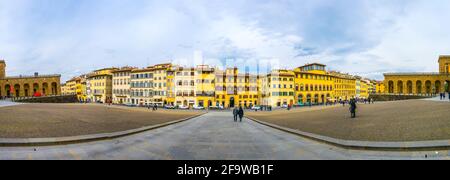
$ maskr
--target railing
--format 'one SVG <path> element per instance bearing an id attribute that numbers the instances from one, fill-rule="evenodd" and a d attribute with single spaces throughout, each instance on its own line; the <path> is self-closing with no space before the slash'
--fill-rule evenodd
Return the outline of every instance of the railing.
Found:
<path id="1" fill-rule="evenodd" d="M 369 95 L 390 95 L 395 96 L 393 95 L 400 96 L 416 96 L 429 97 L 433 97 L 438 95 L 435 93 L 372 93 Z"/>
<path id="2" fill-rule="evenodd" d="M 27 75 L 11 76 L 4 78 L 6 79 L 14 79 L 29 78 L 39 78 L 54 77 L 61 77 L 61 75 L 59 74 L 49 74 L 47 75 L 36 75 L 38 76 L 31 75 Z"/>
<path id="3" fill-rule="evenodd" d="M 7 99 L 11 99 L 13 101 L 26 100 L 33 99 L 44 98 L 53 97 L 57 97 L 72 96 L 70 95 L 45 95 L 47 96 L 34 97 L 36 96 L 20 97 L 7 97 Z"/>

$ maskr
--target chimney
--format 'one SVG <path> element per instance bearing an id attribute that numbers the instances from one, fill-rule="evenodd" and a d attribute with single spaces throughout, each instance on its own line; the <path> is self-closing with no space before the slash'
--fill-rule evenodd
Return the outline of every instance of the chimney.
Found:
<path id="1" fill-rule="evenodd" d="M 34 75 L 36 77 L 40 74 L 37 72 L 35 72 Z"/>

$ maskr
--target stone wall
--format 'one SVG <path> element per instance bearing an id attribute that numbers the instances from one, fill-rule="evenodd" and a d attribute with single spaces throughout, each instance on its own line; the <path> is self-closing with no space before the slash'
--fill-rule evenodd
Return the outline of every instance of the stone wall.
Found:
<path id="1" fill-rule="evenodd" d="M 24 98 L 13 98 L 12 100 L 16 102 L 31 103 L 77 103 L 78 101 L 76 95 L 66 95 L 64 96 L 54 96 L 42 97 Z"/>
<path id="2" fill-rule="evenodd" d="M 430 96 L 426 96 L 408 95 L 397 95 L 379 94 L 371 94 L 369 97 L 374 99 L 376 101 L 391 101 L 406 100 L 417 99 L 421 99 L 430 98 Z"/>

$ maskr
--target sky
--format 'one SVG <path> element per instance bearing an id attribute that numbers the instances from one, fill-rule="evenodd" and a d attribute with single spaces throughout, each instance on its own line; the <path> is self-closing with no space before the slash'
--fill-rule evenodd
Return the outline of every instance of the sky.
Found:
<path id="1" fill-rule="evenodd" d="M 200 64 L 210 64 L 220 66 L 248 65 L 253 70 L 258 63 L 259 69 L 264 69 L 269 63 L 272 68 L 291 69 L 309 63 L 316 62 L 326 64 L 328 70 L 336 70 L 379 80 L 383 80 L 383 72 L 438 72 L 438 56 L 450 54 L 450 1 L 444 0 L 225 0 L 134 0 L 130 1 L 116 0 L 0 0 L 0 59 L 6 59 L 8 76 L 23 74 L 30 75 L 36 72 L 43 74 L 61 74 L 63 81 L 73 77 L 99 68 L 129 66 L 144 67 L 159 63 L 172 62 L 188 66 Z"/>

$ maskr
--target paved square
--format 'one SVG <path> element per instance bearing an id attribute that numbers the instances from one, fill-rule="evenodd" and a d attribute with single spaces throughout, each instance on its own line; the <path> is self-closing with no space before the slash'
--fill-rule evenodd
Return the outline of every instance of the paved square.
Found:
<path id="1" fill-rule="evenodd" d="M 160 124 L 189 117 L 200 114 L 200 112 L 188 111 L 175 111 L 159 110 L 155 112 L 144 108 L 132 108 L 116 106 L 109 106 L 93 104 L 23 104 L 23 105 L 0 107 L 0 138 L 36 138 L 59 137 L 86 135 L 102 133 L 108 133 L 122 131 Z"/>
<path id="2" fill-rule="evenodd" d="M 340 106 L 334 107 L 320 107 L 295 109 L 291 111 L 283 110 L 271 112 L 251 112 L 247 113 L 248 116 L 262 121 L 302 131 L 345 140 L 378 141 L 416 141 L 439 140 L 446 140 L 450 139 L 450 103 L 446 102 L 419 100 L 407 100 L 409 101 L 386 102 L 381 102 L 369 105 L 359 104 L 356 119 L 351 119 L 348 106 L 344 107 Z"/>

